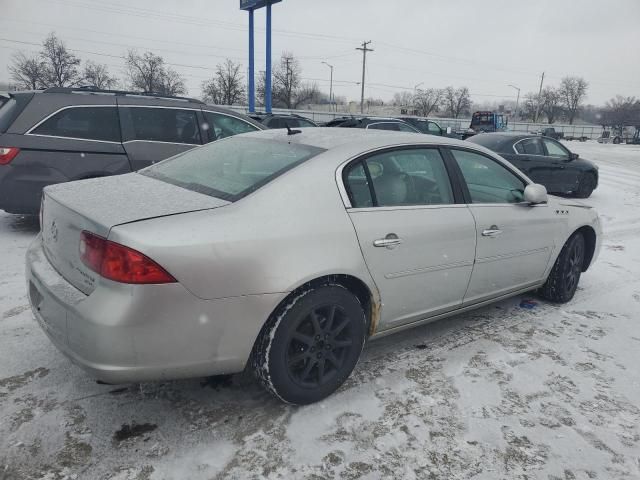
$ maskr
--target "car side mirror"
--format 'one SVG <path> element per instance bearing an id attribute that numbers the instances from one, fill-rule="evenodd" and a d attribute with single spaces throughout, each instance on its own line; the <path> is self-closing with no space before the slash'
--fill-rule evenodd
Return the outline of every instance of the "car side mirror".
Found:
<path id="1" fill-rule="evenodd" d="M 450 126 L 446 128 L 446 132 L 447 134 L 451 134 L 452 133 L 452 129 Z"/>
<path id="2" fill-rule="evenodd" d="M 537 184 L 530 184 L 525 187 L 524 193 L 524 201 L 529 204 L 532 205 L 547 203 L 548 201 L 547 190 L 543 185 Z"/>
<path id="3" fill-rule="evenodd" d="M 571 152 L 569 158 L 570 162 L 571 160 L 575 160 L 579 158 L 579 154 L 575 153 Z"/>

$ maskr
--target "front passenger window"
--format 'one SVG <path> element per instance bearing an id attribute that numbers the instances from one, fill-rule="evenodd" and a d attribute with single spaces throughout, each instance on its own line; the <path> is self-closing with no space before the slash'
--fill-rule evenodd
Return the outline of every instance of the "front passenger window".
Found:
<path id="1" fill-rule="evenodd" d="M 452 149 L 451 151 L 461 170 L 473 203 L 521 203 L 524 199 L 524 191 L 526 184 L 520 178 L 496 161 L 480 154 L 463 150 Z"/>

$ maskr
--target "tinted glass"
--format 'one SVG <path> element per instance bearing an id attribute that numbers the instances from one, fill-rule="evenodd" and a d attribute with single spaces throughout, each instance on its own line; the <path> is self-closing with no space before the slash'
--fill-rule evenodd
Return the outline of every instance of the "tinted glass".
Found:
<path id="1" fill-rule="evenodd" d="M 398 131 L 400 130 L 399 125 L 398 123 L 394 122 L 385 122 L 383 123 L 374 123 L 367 126 L 367 129 L 378 129 L 383 130 Z"/>
<path id="2" fill-rule="evenodd" d="M 442 157 L 436 149 L 409 149 L 387 152 L 369 157 L 365 162 L 371 177 L 378 206 L 426 205 L 447 204 L 454 203 L 450 182 Z"/>
<path id="3" fill-rule="evenodd" d="M 347 190 L 353 207 L 357 208 L 374 206 L 369 185 L 362 162 L 358 162 L 350 167 L 345 177 Z"/>
<path id="4" fill-rule="evenodd" d="M 405 132 L 417 133 L 416 129 L 409 125 L 404 123 L 398 123 L 398 130 Z"/>
<path id="5" fill-rule="evenodd" d="M 240 119 L 226 115 L 207 111 L 203 111 L 206 123 L 202 126 L 209 130 L 214 140 L 217 140 L 238 134 L 250 132 L 258 130 L 257 127 Z"/>
<path id="6" fill-rule="evenodd" d="M 549 139 L 544 138 L 543 141 L 546 147 L 549 156 L 558 157 L 556 158 L 568 159 L 569 155 L 568 151 L 564 149 L 561 145 L 554 141 Z"/>
<path id="7" fill-rule="evenodd" d="M 545 155 L 541 142 L 539 138 L 530 138 L 517 142 L 515 145 L 516 150 L 519 154 L 532 155 Z"/>
<path id="8" fill-rule="evenodd" d="M 120 135 L 119 124 L 116 107 L 71 107 L 57 113 L 33 130 L 34 134 L 52 136 L 117 142 L 121 142 Z"/>
<path id="9" fill-rule="evenodd" d="M 504 136 L 499 134 L 489 133 L 482 134 L 477 134 L 470 137 L 465 140 L 479 145 L 481 145 L 492 150 L 498 152 L 502 151 L 505 143 L 508 139 Z M 508 144 L 510 145 L 510 141 Z"/>
<path id="10" fill-rule="evenodd" d="M 441 132 L 441 128 L 434 122 L 428 122 L 428 129 L 430 133 L 437 134 L 439 135 Z"/>
<path id="11" fill-rule="evenodd" d="M 188 189 L 227 200 L 234 201 L 259 188 L 289 169 L 322 152 L 323 150 L 312 146 L 252 138 L 232 137 L 221 141 L 210 143 L 200 148 L 196 148 L 142 170 L 141 173 Z"/>
<path id="12" fill-rule="evenodd" d="M 298 127 L 302 128 L 305 127 L 316 127 L 316 125 L 310 121 L 309 121 L 305 119 L 298 119 Z"/>
<path id="13" fill-rule="evenodd" d="M 452 149 L 451 151 L 461 170 L 469 191 L 473 203 L 518 203 L 524 200 L 525 183 L 501 164 L 485 156 L 472 152 Z"/>
<path id="14" fill-rule="evenodd" d="M 120 107 L 123 120 L 124 141 L 138 140 L 192 144 L 200 144 L 201 140 L 196 112 L 192 110 L 187 110 L 167 108 L 133 107 Z"/>

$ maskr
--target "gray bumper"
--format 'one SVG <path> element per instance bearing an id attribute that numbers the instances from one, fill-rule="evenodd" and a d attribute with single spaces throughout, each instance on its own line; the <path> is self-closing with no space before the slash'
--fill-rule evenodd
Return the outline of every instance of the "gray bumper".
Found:
<path id="1" fill-rule="evenodd" d="M 28 249 L 26 261 L 26 274 L 29 299 L 35 318 L 56 347 L 95 378 L 108 383 L 122 383 L 194 377 L 238 372 L 243 370 L 260 329 L 270 314 L 286 294 L 253 295 L 210 300 L 198 299 L 179 284 L 153 285 L 132 285 L 120 284 L 102 279 L 94 292 L 87 296 L 75 288 L 54 270 L 44 254 L 39 235 Z"/>

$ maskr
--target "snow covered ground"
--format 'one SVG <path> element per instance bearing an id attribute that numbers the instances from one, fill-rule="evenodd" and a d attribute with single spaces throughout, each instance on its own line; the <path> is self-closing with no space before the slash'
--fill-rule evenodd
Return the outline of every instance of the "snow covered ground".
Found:
<path id="1" fill-rule="evenodd" d="M 0 212 L 0 478 L 71 479 L 354 478 L 499 479 L 543 479 L 547 480 L 640 478 L 640 198 L 640 146 L 567 143 L 579 155 L 599 163 L 602 182 L 588 202 L 599 209 L 606 233 L 599 261 L 583 277 L 574 301 L 559 307 L 539 301 L 534 309 L 519 308 L 523 296 L 371 343 L 350 380 L 337 394 L 318 404 L 299 409 L 283 405 L 265 393 L 247 376 L 122 386 L 99 385 L 68 361 L 50 343 L 30 315 L 25 294 L 23 256 L 38 227 L 34 221 Z"/>

